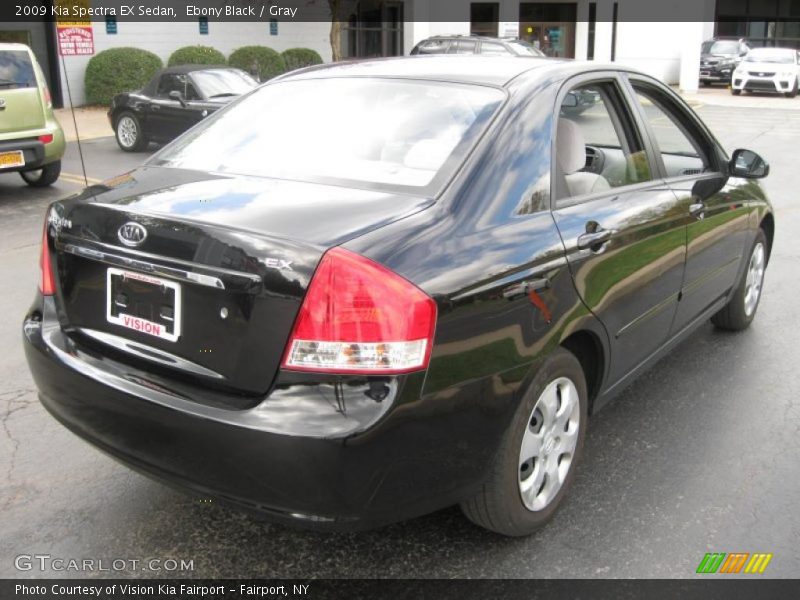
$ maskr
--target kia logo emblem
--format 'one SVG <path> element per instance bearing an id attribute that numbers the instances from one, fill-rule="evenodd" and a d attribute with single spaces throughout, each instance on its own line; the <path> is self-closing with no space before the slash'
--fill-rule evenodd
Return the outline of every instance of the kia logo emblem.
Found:
<path id="1" fill-rule="evenodd" d="M 134 222 L 128 222 L 121 226 L 118 231 L 118 237 L 122 244 L 131 247 L 138 246 L 144 242 L 147 236 L 147 230 L 141 224 Z"/>

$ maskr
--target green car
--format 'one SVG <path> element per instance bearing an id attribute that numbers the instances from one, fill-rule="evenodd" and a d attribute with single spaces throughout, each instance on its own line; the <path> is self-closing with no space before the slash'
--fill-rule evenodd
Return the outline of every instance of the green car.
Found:
<path id="1" fill-rule="evenodd" d="M 51 185 L 58 179 L 61 169 L 61 159 L 65 150 L 65 140 L 63 130 L 54 115 L 50 93 L 43 73 L 33 53 L 27 45 L 4 43 L 0 45 L 0 173 L 17 171 L 29 186 L 40 187 Z"/>

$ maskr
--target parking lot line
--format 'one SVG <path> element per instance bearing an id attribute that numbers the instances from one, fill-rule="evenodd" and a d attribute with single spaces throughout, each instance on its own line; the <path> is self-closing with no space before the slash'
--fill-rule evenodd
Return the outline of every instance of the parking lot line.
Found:
<path id="1" fill-rule="evenodd" d="M 90 177 L 83 178 L 85 177 L 79 174 L 75 174 L 62 172 L 60 177 L 72 183 L 84 184 L 88 182 L 88 184 L 98 184 L 102 182 L 102 180 Z"/>

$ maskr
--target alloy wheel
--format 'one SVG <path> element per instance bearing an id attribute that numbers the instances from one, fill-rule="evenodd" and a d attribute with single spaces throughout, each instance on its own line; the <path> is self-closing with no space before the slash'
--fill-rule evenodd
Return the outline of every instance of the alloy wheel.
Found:
<path id="1" fill-rule="evenodd" d="M 762 287 L 765 268 L 765 249 L 763 244 L 760 242 L 755 245 L 750 260 L 746 277 L 744 299 L 744 309 L 745 313 L 749 318 L 754 312 L 759 300 Z"/>

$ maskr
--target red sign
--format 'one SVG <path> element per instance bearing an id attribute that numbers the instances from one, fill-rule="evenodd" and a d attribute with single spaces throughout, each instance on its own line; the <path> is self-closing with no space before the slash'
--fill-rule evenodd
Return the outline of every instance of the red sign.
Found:
<path id="1" fill-rule="evenodd" d="M 60 54 L 64 56 L 85 55 L 94 55 L 94 49 L 93 30 L 91 24 L 78 26 L 58 24 L 58 42 Z"/>

